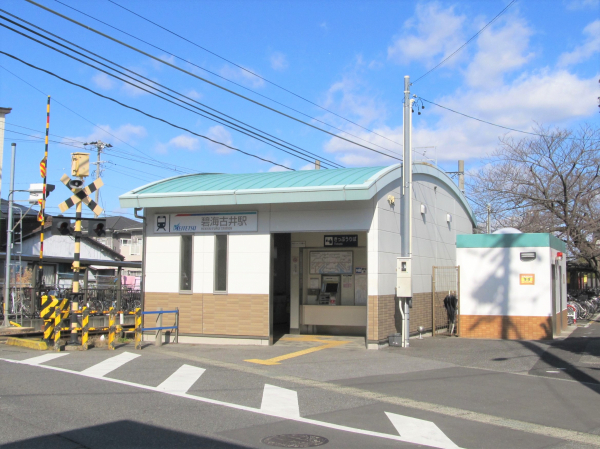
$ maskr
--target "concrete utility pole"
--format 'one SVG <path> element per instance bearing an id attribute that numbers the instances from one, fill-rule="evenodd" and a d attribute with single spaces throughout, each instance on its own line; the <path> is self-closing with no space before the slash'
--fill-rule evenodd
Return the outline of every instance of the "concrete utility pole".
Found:
<path id="1" fill-rule="evenodd" d="M 97 162 L 93 163 L 96 165 L 95 176 L 96 181 L 100 178 L 102 169 L 101 164 L 107 161 L 101 161 L 101 155 L 102 151 L 106 148 L 112 148 L 112 145 L 105 143 L 100 140 L 88 143 L 84 143 L 84 145 L 94 145 L 97 150 Z M 95 200 L 96 204 L 99 204 L 99 190 L 96 190 L 95 195 Z M 98 217 L 98 215 L 95 216 Z"/>
<path id="2" fill-rule="evenodd" d="M 404 106 L 403 113 L 404 137 L 403 144 L 404 148 L 403 157 L 401 224 L 401 257 L 412 257 L 412 160 L 411 137 L 412 105 L 413 101 L 410 97 L 410 81 L 409 76 L 404 76 Z M 409 327 L 410 323 L 409 310 L 409 305 L 410 297 L 405 297 L 400 299 L 400 306 L 402 314 L 402 321 L 403 347 L 409 347 Z"/>
<path id="3" fill-rule="evenodd" d="M 491 204 L 487 204 L 487 234 L 490 234 L 491 232 Z"/>
<path id="4" fill-rule="evenodd" d="M 2 183 L 2 177 L 3 155 L 4 138 L 5 124 L 5 116 L 11 112 L 12 108 L 8 108 L 0 107 L 0 188 Z M 0 219 L 2 214 L 0 209 Z M 0 199 L 1 197 L 1 190 L 0 192 Z"/>
<path id="5" fill-rule="evenodd" d="M 464 160 L 459 160 L 458 163 L 458 168 L 459 186 L 459 190 L 463 193 L 465 192 L 464 183 Z"/>
<path id="6" fill-rule="evenodd" d="M 10 323 L 8 315 L 9 313 L 9 306 L 8 308 L 10 293 L 10 268 L 12 247 L 12 235 L 13 231 L 12 227 L 13 215 L 13 198 L 12 196 L 14 188 L 14 175 L 16 151 L 16 144 L 12 142 L 12 156 L 11 171 L 10 184 L 8 198 L 9 203 L 8 206 L 7 235 L 7 242 L 5 264 L 4 296 L 4 322 L 2 326 L 9 327 Z"/>

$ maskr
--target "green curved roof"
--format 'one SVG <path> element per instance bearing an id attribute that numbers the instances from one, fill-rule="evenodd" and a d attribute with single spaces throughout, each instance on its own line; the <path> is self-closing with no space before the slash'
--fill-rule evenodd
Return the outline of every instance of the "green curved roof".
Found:
<path id="1" fill-rule="evenodd" d="M 124 194 L 119 197 L 121 207 L 176 207 L 195 206 L 288 203 L 368 200 L 390 183 L 402 177 L 402 164 L 383 167 L 371 167 L 239 174 L 198 174 L 173 177 L 142 186 Z M 414 164 L 412 173 L 432 176 L 440 180 L 450 188 L 464 205 L 474 224 L 476 223 L 474 215 L 466 199 L 449 177 L 442 170 L 428 164 Z"/>
<path id="2" fill-rule="evenodd" d="M 229 191 L 233 190 L 268 189 L 353 185 L 364 184 L 375 174 L 389 167 L 369 167 L 367 168 L 351 168 L 331 170 L 312 170 L 242 174 L 220 174 L 192 175 L 167 179 L 148 185 L 132 191 L 139 195 L 155 193 Z"/>

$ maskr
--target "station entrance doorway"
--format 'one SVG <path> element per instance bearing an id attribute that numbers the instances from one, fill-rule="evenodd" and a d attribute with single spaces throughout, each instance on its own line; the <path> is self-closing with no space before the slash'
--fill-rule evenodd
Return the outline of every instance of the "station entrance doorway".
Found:
<path id="1" fill-rule="evenodd" d="M 272 328 L 272 335 L 275 342 L 284 335 L 290 333 L 290 302 L 291 298 L 290 289 L 291 284 L 290 280 L 291 246 L 291 233 L 278 233 L 273 235 L 272 273 L 272 297 L 271 306 Z"/>

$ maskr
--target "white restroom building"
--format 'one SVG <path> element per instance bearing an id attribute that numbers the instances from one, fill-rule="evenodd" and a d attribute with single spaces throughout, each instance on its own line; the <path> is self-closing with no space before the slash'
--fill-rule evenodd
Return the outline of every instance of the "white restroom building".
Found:
<path id="1" fill-rule="evenodd" d="M 401 240 L 400 204 L 402 181 L 402 165 L 397 166 L 241 174 L 202 174 L 174 177 L 143 186 L 120 196 L 121 207 L 144 208 L 144 310 L 180 308 L 180 341 L 258 344 L 272 344 L 274 337 L 285 333 L 365 336 L 367 347 L 376 348 L 388 341 L 389 334 L 400 332 L 401 321 L 396 294 L 396 259 L 400 256 Z M 456 266 L 456 235 L 471 234 L 476 220 L 464 196 L 444 172 L 430 164 L 416 163 L 413 170 L 413 307 L 411 311 L 411 333 L 420 325 L 431 330 L 432 266 Z"/>

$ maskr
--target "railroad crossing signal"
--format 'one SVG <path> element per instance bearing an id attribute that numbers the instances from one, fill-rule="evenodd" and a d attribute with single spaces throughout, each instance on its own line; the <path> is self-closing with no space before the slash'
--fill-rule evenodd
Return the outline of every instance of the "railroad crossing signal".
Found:
<path id="1" fill-rule="evenodd" d="M 61 181 L 75 193 L 75 194 L 58 206 L 63 213 L 71 207 L 81 202 L 85 203 L 98 217 L 104 210 L 95 202 L 88 197 L 90 195 L 103 186 L 103 181 L 99 178 L 81 190 L 76 191 L 82 184 L 82 182 L 78 180 L 71 180 L 67 174 L 62 176 Z"/>

